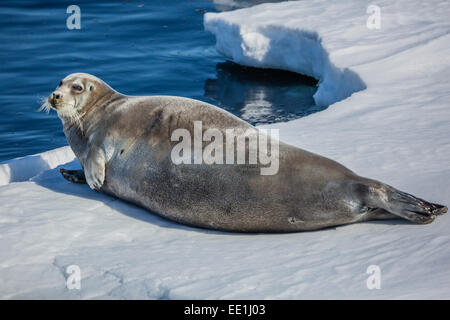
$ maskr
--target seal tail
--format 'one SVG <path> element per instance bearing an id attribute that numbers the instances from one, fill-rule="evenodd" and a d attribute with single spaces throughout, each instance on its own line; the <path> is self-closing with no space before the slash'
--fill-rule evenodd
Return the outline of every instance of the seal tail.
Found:
<path id="1" fill-rule="evenodd" d="M 415 223 L 423 224 L 430 223 L 435 219 L 436 215 L 440 215 L 446 213 L 448 210 L 447 206 L 442 205 L 429 202 L 402 191 L 396 189 L 380 182 L 372 181 L 368 186 L 368 191 L 366 201 L 369 207 L 381 208 L 399 217 L 406 219 Z"/>

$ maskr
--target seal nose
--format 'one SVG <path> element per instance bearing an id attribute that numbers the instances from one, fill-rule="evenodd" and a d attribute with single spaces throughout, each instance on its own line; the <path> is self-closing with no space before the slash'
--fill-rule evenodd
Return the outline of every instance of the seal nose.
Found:
<path id="1" fill-rule="evenodd" d="M 53 99 L 61 99 L 62 98 L 62 94 L 60 93 L 53 93 L 52 96 Z"/>
<path id="2" fill-rule="evenodd" d="M 58 100 L 62 99 L 63 95 L 60 92 L 56 91 L 51 94 L 51 95 L 48 99 L 48 101 L 53 108 L 56 109 L 58 108 Z"/>

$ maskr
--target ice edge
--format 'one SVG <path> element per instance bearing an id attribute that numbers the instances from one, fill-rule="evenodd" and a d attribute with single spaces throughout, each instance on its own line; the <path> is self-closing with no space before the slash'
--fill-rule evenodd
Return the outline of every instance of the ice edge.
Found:
<path id="1" fill-rule="evenodd" d="M 253 67 L 282 69 L 295 72 L 312 77 L 318 80 L 318 89 L 314 96 L 315 103 L 319 106 L 327 106 L 344 99 L 359 91 L 366 89 L 366 85 L 359 75 L 348 68 L 341 68 L 335 65 L 330 61 L 328 51 L 323 47 L 321 38 L 317 32 L 313 31 L 268 25 L 261 26 L 255 25 L 240 25 L 228 22 L 220 18 L 221 13 L 205 13 L 204 18 L 204 28 L 216 36 L 216 50 L 235 63 Z"/>
<path id="2" fill-rule="evenodd" d="M 69 146 L 63 147 L 37 154 L 14 159 L 1 163 L 0 164 L 0 186 L 6 185 L 13 182 L 19 182 L 26 181 L 36 176 L 42 172 L 54 168 L 59 165 L 74 160 L 75 156 Z"/>

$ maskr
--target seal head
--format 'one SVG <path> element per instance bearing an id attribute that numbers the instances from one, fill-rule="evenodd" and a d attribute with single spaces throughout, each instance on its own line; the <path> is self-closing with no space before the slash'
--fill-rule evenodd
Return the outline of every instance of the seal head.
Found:
<path id="1" fill-rule="evenodd" d="M 75 73 L 69 75 L 60 81 L 59 85 L 51 95 L 47 99 L 48 106 L 56 111 L 63 122 L 74 123 L 81 127 L 81 119 L 100 99 L 113 94 L 118 93 L 100 79 L 92 75 L 84 73 Z"/>

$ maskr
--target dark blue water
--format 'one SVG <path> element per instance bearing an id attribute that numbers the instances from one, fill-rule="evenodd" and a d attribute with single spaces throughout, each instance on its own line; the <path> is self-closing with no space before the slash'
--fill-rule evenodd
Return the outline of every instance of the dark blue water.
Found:
<path id="1" fill-rule="evenodd" d="M 131 1 L 86 2 L 46 1 L 0 1 L 0 161 L 48 150 L 67 144 L 59 120 L 54 112 L 47 114 L 37 112 L 41 99 L 49 95 L 63 77 L 74 72 L 85 72 L 93 74 L 101 78 L 121 93 L 132 95 L 176 95 L 202 100 L 219 106 L 254 124 L 269 123 L 297 118 L 319 110 L 312 98 L 316 88 L 315 81 L 292 73 L 241 67 L 227 61 L 215 51 L 215 37 L 203 30 L 203 13 L 217 11 L 214 2 L 205 0 Z M 75 3 L 81 8 L 81 30 L 70 30 L 66 27 L 67 7 Z"/>

